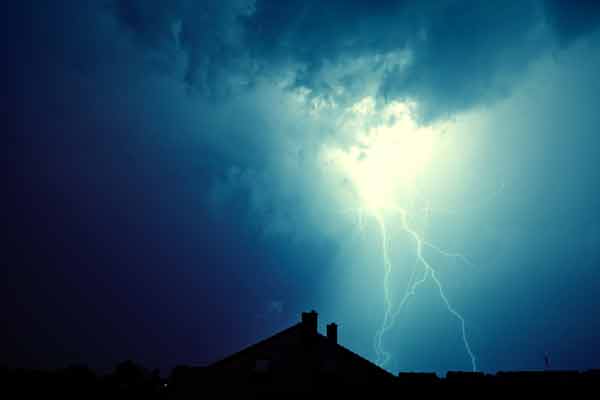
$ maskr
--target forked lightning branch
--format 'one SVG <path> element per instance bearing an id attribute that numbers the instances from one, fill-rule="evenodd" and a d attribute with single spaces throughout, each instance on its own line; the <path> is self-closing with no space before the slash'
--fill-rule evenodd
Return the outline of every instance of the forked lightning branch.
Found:
<path id="1" fill-rule="evenodd" d="M 356 213 L 360 224 L 365 216 L 373 218 L 377 225 L 380 238 L 381 263 L 383 267 L 383 299 L 384 307 L 381 323 L 374 336 L 374 347 L 377 364 L 383 367 L 387 366 L 392 358 L 391 354 L 385 347 L 385 339 L 410 298 L 415 295 L 419 286 L 429 280 L 433 282 L 447 310 L 457 321 L 461 337 L 473 371 L 477 370 L 476 358 L 469 342 L 464 317 L 452 304 L 436 271 L 424 255 L 424 248 L 428 247 L 445 257 L 456 258 L 468 263 L 467 259 L 461 254 L 448 252 L 424 239 L 424 235 L 411 225 L 411 217 L 408 204 L 416 197 L 416 184 L 419 177 L 425 170 L 434 153 L 434 146 L 440 134 L 435 127 L 419 127 L 412 118 L 408 104 L 395 103 L 389 106 L 383 111 L 394 115 L 394 123 L 371 126 L 362 134 L 357 135 L 357 145 L 342 149 L 328 149 L 327 156 L 336 165 L 351 184 L 355 205 L 349 209 Z M 412 242 L 416 256 L 416 262 L 422 268 L 414 269 L 409 278 L 405 291 L 396 303 L 393 295 L 391 281 L 395 265 L 390 254 L 390 243 L 392 239 L 387 227 L 386 218 L 398 219 L 401 228 Z M 359 117 L 375 112 L 372 107 L 365 113 L 365 107 L 358 107 Z"/>

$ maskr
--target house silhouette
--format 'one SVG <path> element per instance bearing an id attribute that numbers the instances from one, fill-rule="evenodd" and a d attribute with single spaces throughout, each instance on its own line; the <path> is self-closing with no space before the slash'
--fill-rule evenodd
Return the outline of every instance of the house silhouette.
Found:
<path id="1" fill-rule="evenodd" d="M 600 381 L 598 370 L 590 370 L 582 373 L 578 371 L 501 371 L 494 375 L 486 374 L 482 372 L 448 371 L 445 378 L 440 379 L 435 373 L 411 372 L 401 372 L 395 376 L 338 343 L 338 325 L 334 323 L 327 324 L 326 336 L 318 333 L 318 313 L 314 311 L 302 312 L 300 322 L 242 350 L 205 367 L 178 366 L 174 369 L 169 379 L 169 393 L 174 398 L 186 398 L 214 393 L 242 392 L 247 394 L 271 392 L 308 392 L 317 393 L 323 389 L 328 393 L 338 393 L 343 390 L 350 394 L 360 393 L 355 390 L 361 388 L 409 393 L 413 392 L 423 394 L 426 388 L 430 394 L 461 394 L 467 388 L 485 393 L 502 388 L 520 393 L 524 388 L 533 388 L 539 393 L 550 393 L 567 385 L 577 385 L 597 388 Z"/>
<path id="2" fill-rule="evenodd" d="M 243 398 L 270 398 L 265 393 L 275 393 L 276 397 L 295 392 L 303 392 L 303 397 L 318 397 L 319 392 L 335 398 L 354 397 L 365 392 L 356 389 L 370 389 L 370 394 L 384 392 L 407 396 L 413 393 L 420 395 L 464 396 L 467 392 L 487 396 L 491 394 L 503 396 L 523 394 L 533 390 L 539 396 L 553 396 L 568 388 L 571 398 L 575 388 L 582 393 L 597 393 L 600 386 L 600 369 L 592 369 L 585 371 L 567 370 L 500 371 L 492 375 L 482 372 L 448 371 L 443 379 L 431 372 L 401 372 L 395 376 L 344 347 L 338 343 L 338 326 L 334 323 L 327 325 L 326 336 L 318 332 L 318 314 L 313 311 L 302 313 L 300 322 L 236 353 L 207 366 L 197 367 L 181 365 L 174 368 L 167 379 L 163 379 L 157 369 L 150 371 L 130 360 L 118 364 L 113 372 L 102 376 L 85 366 L 74 366 L 54 371 L 0 368 L 0 384 L 6 393 L 20 393 L 26 397 L 39 397 L 54 394 L 60 397 L 106 398 L 187 399 L 241 394 Z"/>
<path id="3" fill-rule="evenodd" d="M 220 386 L 224 388 L 263 390 L 292 390 L 299 391 L 331 386 L 351 386 L 380 384 L 390 384 L 395 380 L 392 374 L 339 344 L 338 339 L 338 326 L 334 323 L 327 324 L 326 336 L 318 332 L 318 314 L 315 310 L 302 313 L 300 322 L 261 341 L 206 367 L 189 369 L 185 371 L 180 371 L 180 382 L 195 382 L 196 388 L 201 378 L 203 387 Z"/>

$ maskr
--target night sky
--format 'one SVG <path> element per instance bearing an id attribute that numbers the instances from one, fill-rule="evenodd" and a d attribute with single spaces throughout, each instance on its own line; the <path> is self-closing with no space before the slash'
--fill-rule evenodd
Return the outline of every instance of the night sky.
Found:
<path id="1" fill-rule="evenodd" d="M 472 370 L 459 318 L 445 305 L 435 278 L 453 310 L 464 319 L 464 333 L 480 371 L 543 369 L 545 353 L 554 369 L 600 368 L 600 146 L 600 3 L 595 1 L 521 0 L 505 1 L 179 0 L 8 1 L 1 14 L 1 197 L 2 237 L 0 293 L 0 366 L 54 368 L 82 362 L 102 371 L 127 358 L 166 372 L 178 364 L 205 365 L 298 322 L 301 311 L 318 310 L 321 333 L 329 321 L 339 323 L 339 343 L 392 372 Z M 379 349 L 376 337 L 385 325 Z"/>

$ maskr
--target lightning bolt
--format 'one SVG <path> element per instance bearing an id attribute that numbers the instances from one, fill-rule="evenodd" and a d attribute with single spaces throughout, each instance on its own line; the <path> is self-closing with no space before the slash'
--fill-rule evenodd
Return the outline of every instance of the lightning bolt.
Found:
<path id="1" fill-rule="evenodd" d="M 452 305 L 445 293 L 444 288 L 435 270 L 423 255 L 423 247 L 429 247 L 447 257 L 457 258 L 470 265 L 470 261 L 461 254 L 447 252 L 424 240 L 409 223 L 406 210 L 399 208 L 392 209 L 399 213 L 402 229 L 414 240 L 416 247 L 416 260 L 405 292 L 395 309 L 390 288 L 390 281 L 393 267 L 389 253 L 389 239 L 384 217 L 382 211 L 376 211 L 372 213 L 378 225 L 381 239 L 381 247 L 384 270 L 383 282 L 384 302 L 384 313 L 381 325 L 375 334 L 374 343 L 377 364 L 383 367 L 391 360 L 391 354 L 384 349 L 384 336 L 393 326 L 395 321 L 410 297 L 414 295 L 417 288 L 430 278 L 438 289 L 439 294 L 449 313 L 459 321 L 460 325 L 463 344 L 470 359 L 472 370 L 477 371 L 476 358 L 467 337 L 464 318 Z M 423 265 L 423 275 L 415 281 L 416 273 L 416 264 Z M 363 215 L 362 210 L 359 215 Z"/>
<path id="2" fill-rule="evenodd" d="M 435 156 L 444 154 L 444 148 L 454 142 L 435 142 L 439 126 L 421 126 L 413 120 L 411 103 L 395 103 L 382 110 L 398 117 L 398 122 L 391 125 L 364 125 L 365 133 L 357 133 L 357 144 L 348 148 L 327 148 L 324 155 L 338 166 L 344 177 L 344 187 L 360 206 L 354 210 L 359 232 L 364 231 L 365 218 L 374 218 L 380 241 L 383 269 L 383 317 L 373 339 L 377 365 L 384 367 L 391 361 L 391 354 L 384 348 L 385 336 L 390 331 L 409 300 L 424 283 L 431 282 L 435 287 L 447 311 L 460 324 L 460 334 L 473 371 L 477 371 L 477 361 L 468 339 L 465 320 L 461 314 L 453 305 L 447 295 L 442 280 L 426 256 L 426 250 L 438 254 L 447 259 L 457 260 L 469 266 L 474 265 L 464 255 L 446 250 L 425 240 L 426 227 L 421 226 L 423 219 L 419 217 L 417 227 L 413 226 L 410 218 L 416 213 L 424 212 L 426 226 L 432 213 L 456 214 L 453 210 L 432 209 L 428 203 L 428 196 L 419 189 L 418 178 L 434 155 L 434 142 L 442 146 L 436 150 Z M 392 217 L 415 248 L 415 257 L 406 287 L 396 293 L 396 284 L 392 285 L 394 267 L 391 255 L 392 241 L 387 224 Z M 357 104 L 357 110 L 349 116 L 371 123 L 370 117 L 375 111 L 365 111 L 364 103 Z M 505 189 L 503 184 L 485 203 L 490 203 Z M 347 188 L 347 183 L 354 184 Z M 401 198 L 406 201 L 397 202 Z M 394 219 L 399 217 L 399 223 Z"/>

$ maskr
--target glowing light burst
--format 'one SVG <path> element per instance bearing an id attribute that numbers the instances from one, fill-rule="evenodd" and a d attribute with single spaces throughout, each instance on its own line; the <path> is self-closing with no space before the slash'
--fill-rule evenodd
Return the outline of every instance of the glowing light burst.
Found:
<path id="1" fill-rule="evenodd" d="M 340 163 L 342 168 L 349 176 L 357 191 L 361 206 L 371 213 L 381 210 L 396 208 L 399 197 L 412 197 L 415 190 L 416 179 L 426 166 L 432 157 L 435 133 L 431 128 L 418 128 L 408 115 L 408 110 L 404 107 L 397 107 L 394 124 L 373 127 L 364 135 L 358 136 L 358 144 L 344 151 L 339 149 L 331 150 L 331 155 L 336 162 Z"/>
<path id="2" fill-rule="evenodd" d="M 358 135 L 357 144 L 345 149 L 328 149 L 328 156 L 342 171 L 351 183 L 358 205 L 351 210 L 356 213 L 361 229 L 364 215 L 372 217 L 376 221 L 381 239 L 381 251 L 384 270 L 383 281 L 384 312 L 382 322 L 374 337 L 374 347 L 377 365 L 385 367 L 391 359 L 391 355 L 384 347 L 384 337 L 390 330 L 410 297 L 414 295 L 418 287 L 430 279 L 435 285 L 440 297 L 449 313 L 458 320 L 465 349 L 470 359 L 472 370 L 477 370 L 476 358 L 467 337 L 464 317 L 452 305 L 445 293 L 443 285 L 434 269 L 423 253 L 423 248 L 428 247 L 446 257 L 456 258 L 470 265 L 469 260 L 461 254 L 446 251 L 426 241 L 421 233 L 411 225 L 408 211 L 417 196 L 416 181 L 425 171 L 433 156 L 436 140 L 441 136 L 436 127 L 419 127 L 411 117 L 411 104 L 395 103 L 384 110 L 384 119 L 393 123 L 369 126 L 365 129 L 365 133 Z M 390 285 L 393 269 L 393 265 L 390 255 L 390 239 L 385 217 L 399 217 L 401 228 L 414 243 L 416 248 L 415 266 L 422 265 L 422 275 L 417 273 L 417 268 L 413 268 L 405 293 L 395 305 Z M 372 103 L 363 101 L 352 108 L 354 116 L 369 118 L 374 112 Z M 429 207 L 424 207 L 426 223 L 430 216 Z"/>

